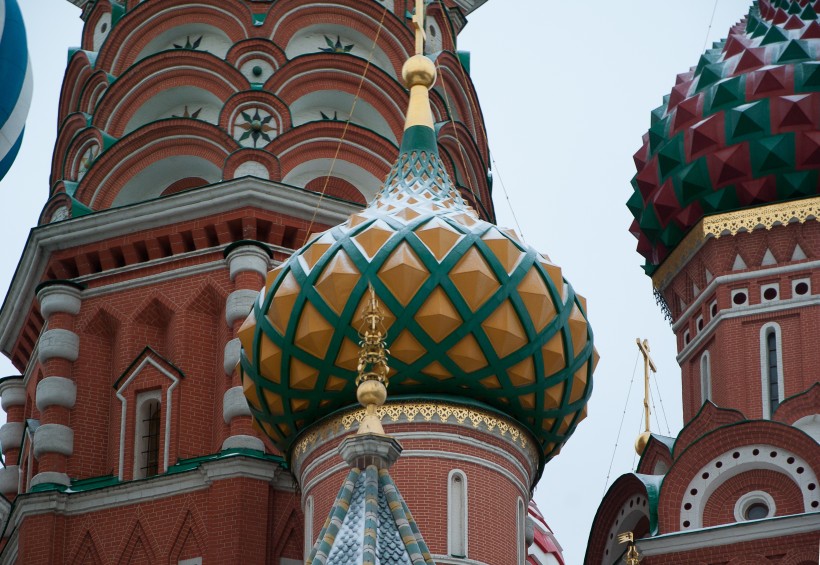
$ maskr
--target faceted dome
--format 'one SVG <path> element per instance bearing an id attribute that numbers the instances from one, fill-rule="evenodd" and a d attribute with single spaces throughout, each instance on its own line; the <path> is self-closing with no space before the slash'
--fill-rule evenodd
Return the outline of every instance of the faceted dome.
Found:
<path id="1" fill-rule="evenodd" d="M 630 230 L 638 239 L 638 250 L 646 259 L 645 270 L 651 275 L 685 235 L 705 215 L 811 196 L 820 193 L 818 178 L 820 163 L 820 134 L 817 130 L 820 114 L 820 28 L 817 13 L 820 3 L 806 0 L 762 0 L 751 8 L 747 17 L 731 29 L 728 38 L 706 51 L 695 68 L 681 75 L 662 106 L 652 112 L 652 122 L 641 149 L 634 155 L 638 172 L 632 180 L 634 192 L 627 204 L 635 219 Z"/>
<path id="2" fill-rule="evenodd" d="M 502 412 L 532 431 L 545 460 L 554 456 L 585 414 L 596 357 L 584 301 L 562 277 L 561 269 L 509 232 L 479 219 L 452 184 L 439 158 L 426 91 L 436 74 L 432 63 L 414 58 L 408 62 L 411 97 L 408 121 L 398 159 L 381 190 L 370 206 L 338 226 L 315 237 L 270 274 L 252 312 L 240 331 L 244 391 L 255 419 L 280 450 L 287 451 L 299 433 L 324 416 L 354 403 L 360 349 L 358 332 L 371 285 L 384 312 L 390 369 L 389 398 L 444 396 L 455 402 L 482 405 Z"/>

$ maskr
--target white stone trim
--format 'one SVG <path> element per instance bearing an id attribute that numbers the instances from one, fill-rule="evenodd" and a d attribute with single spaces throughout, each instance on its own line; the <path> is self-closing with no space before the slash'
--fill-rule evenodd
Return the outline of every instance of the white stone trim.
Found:
<path id="1" fill-rule="evenodd" d="M 762 389 L 762 411 L 764 419 L 770 419 L 772 415 L 770 406 L 771 402 L 769 386 L 768 355 L 768 344 L 767 342 L 769 333 L 773 332 L 775 336 L 775 343 L 777 351 L 778 385 L 778 389 L 779 401 L 782 402 L 785 398 L 785 390 L 782 351 L 782 332 L 779 324 L 775 322 L 771 322 L 763 325 L 760 330 L 760 369 Z"/>
<path id="2" fill-rule="evenodd" d="M 728 450 L 712 460 L 698 470 L 684 490 L 684 496 L 681 501 L 680 528 L 688 531 L 703 528 L 703 516 L 706 505 L 710 497 L 719 487 L 730 479 L 745 472 L 761 469 L 771 470 L 788 476 L 800 489 L 803 500 L 804 512 L 813 512 L 811 505 L 812 500 L 820 500 L 820 490 L 815 472 L 805 460 L 789 450 L 766 444 L 755 444 Z M 812 482 L 817 487 L 811 492 L 808 487 Z M 732 457 L 735 452 L 739 454 L 738 458 Z M 799 467 L 803 469 L 802 473 L 796 472 Z M 787 462 L 789 458 L 793 458 L 791 465 Z M 716 466 L 717 461 L 721 461 L 721 467 Z M 690 509 L 686 509 L 685 504 L 691 504 Z M 775 457 L 769 456 L 773 452 L 777 453 Z M 757 455 L 753 455 L 755 450 L 759 451 Z M 688 521 L 689 526 L 682 525 Z"/>
<path id="3" fill-rule="evenodd" d="M 63 377 L 54 376 L 44 378 L 37 384 L 35 400 L 37 408 L 41 412 L 50 406 L 58 406 L 70 409 L 74 407 L 76 400 L 77 388 L 75 383 L 70 379 Z"/>
<path id="4" fill-rule="evenodd" d="M 820 512 L 807 513 L 718 526 L 690 532 L 677 532 L 639 540 L 638 545 L 640 552 L 646 557 L 689 551 L 695 548 L 702 549 L 764 539 L 775 539 L 807 533 L 816 533 L 820 528 Z"/>
<path id="5" fill-rule="evenodd" d="M 618 534 L 629 531 L 634 531 L 635 527 L 642 517 L 649 519 L 649 502 L 646 496 L 638 494 L 630 497 L 623 503 L 616 513 L 616 520 L 611 525 L 606 540 L 606 545 L 604 549 L 604 560 L 611 560 L 616 556 L 623 552 L 624 548 L 620 546 L 618 539 Z"/>
<path id="6" fill-rule="evenodd" d="M 809 414 L 799 419 L 792 424 L 792 426 L 802 431 L 813 438 L 816 442 L 820 443 L 820 414 Z"/>
<path id="7" fill-rule="evenodd" d="M 61 329 L 49 329 L 40 335 L 38 354 L 38 360 L 42 364 L 53 358 L 59 358 L 66 359 L 73 363 L 78 358 L 79 348 L 79 336 L 75 333 L 69 330 Z"/>
<path id="8" fill-rule="evenodd" d="M 734 511 L 734 517 L 737 522 L 750 521 L 746 518 L 745 514 L 749 507 L 756 503 L 762 503 L 766 505 L 768 509 L 768 513 L 766 518 L 776 516 L 776 505 L 775 501 L 770 494 L 764 491 L 753 491 L 745 494 L 739 498 L 735 504 Z"/>
<path id="9" fill-rule="evenodd" d="M 5 455 L 8 449 L 19 449 L 21 445 L 24 428 L 24 424 L 21 422 L 8 422 L 0 426 L 0 448 Z"/>
<path id="10" fill-rule="evenodd" d="M 705 350 L 701 356 L 699 365 L 700 377 L 701 399 L 701 404 L 712 399 L 711 359 L 709 351 Z"/>
<path id="11" fill-rule="evenodd" d="M 270 262 L 270 257 L 268 253 L 256 245 L 248 244 L 250 245 L 239 246 L 235 248 L 227 255 L 226 260 L 228 264 L 231 281 L 233 281 L 238 273 L 249 271 L 256 272 L 264 278 L 269 270 Z"/>
<path id="12" fill-rule="evenodd" d="M 469 546 L 469 498 L 468 483 L 466 473 L 460 469 L 453 469 L 448 473 L 447 484 L 447 550 L 449 555 L 461 558 L 467 558 Z M 461 495 L 460 500 L 457 498 L 456 483 L 460 483 Z M 460 517 L 462 531 L 458 531 L 456 524 Z M 463 548 L 458 547 L 459 541 Z"/>
<path id="13" fill-rule="evenodd" d="M 226 375 L 232 375 L 240 360 L 241 344 L 239 338 L 234 338 L 226 343 L 224 350 L 223 365 L 224 371 Z"/>
<path id="14" fill-rule="evenodd" d="M 227 298 L 225 308 L 225 317 L 227 325 L 231 327 L 236 321 L 243 320 L 248 316 L 254 303 L 260 295 L 259 291 L 244 289 L 232 291 Z"/>
<path id="15" fill-rule="evenodd" d="M 35 458 L 39 459 L 44 453 L 57 453 L 66 456 L 71 456 L 73 453 L 73 443 L 74 435 L 73 431 L 70 427 L 60 424 L 49 423 L 40 425 L 34 433 L 33 442 L 33 451 Z"/>
<path id="16" fill-rule="evenodd" d="M 230 424 L 231 420 L 237 417 L 244 416 L 251 416 L 250 409 L 241 386 L 237 386 L 229 389 L 223 394 L 223 419 L 226 424 Z"/>
<path id="17" fill-rule="evenodd" d="M 230 181 L 225 181 L 193 191 L 188 191 L 138 204 L 101 211 L 85 216 L 34 228 L 30 234 L 0 313 L 0 351 L 9 352 L 26 319 L 26 314 L 33 298 L 33 289 L 41 279 L 49 256 L 53 251 L 98 241 L 101 227 L 111 237 L 133 233 L 136 229 L 145 230 L 166 226 L 171 222 L 182 222 L 246 207 L 280 211 L 284 214 L 309 221 L 316 214 L 316 224 L 337 225 L 362 207 L 330 199 L 321 199 L 320 195 L 292 186 L 250 177 L 244 177 Z M 215 263 L 217 268 L 225 268 L 221 260 Z M 84 291 L 84 296 L 91 296 L 92 292 Z"/>
<path id="18" fill-rule="evenodd" d="M 0 468 L 0 493 L 8 494 L 11 493 L 18 493 L 18 489 L 20 477 L 20 470 L 18 465 L 9 465 Z"/>
<path id="19" fill-rule="evenodd" d="M 304 510 L 304 534 L 303 538 L 304 544 L 303 553 L 304 559 L 306 562 L 315 543 L 313 532 L 314 508 L 314 500 L 313 496 L 308 496 L 305 501 Z"/>
<path id="20" fill-rule="evenodd" d="M 41 472 L 33 476 L 29 483 L 29 488 L 32 488 L 40 484 L 58 484 L 66 486 L 69 486 L 71 481 L 67 474 L 59 472 Z"/>
<path id="21" fill-rule="evenodd" d="M 5 411 L 14 406 L 24 406 L 26 401 L 26 392 L 23 378 L 11 378 L 0 382 L 0 406 Z"/>
<path id="22" fill-rule="evenodd" d="M 717 316 L 711 319 L 704 328 L 704 331 L 691 340 L 688 346 L 684 346 L 676 357 L 679 364 L 685 363 L 689 358 L 714 332 L 718 323 L 722 320 L 764 314 L 775 314 L 794 309 L 815 306 L 820 306 L 820 295 L 816 295 L 809 298 L 801 297 L 797 299 L 781 300 L 764 304 L 757 304 L 749 306 L 737 306 L 731 309 L 726 309 L 719 311 Z"/>
<path id="23" fill-rule="evenodd" d="M 805 271 L 809 273 L 820 267 L 820 259 L 802 263 L 797 263 L 775 267 L 767 269 L 761 269 L 740 273 L 722 275 L 713 279 L 706 287 L 700 296 L 682 313 L 680 317 L 672 326 L 673 331 L 676 333 L 697 310 L 699 310 L 703 303 L 716 290 L 718 286 L 747 280 L 751 280 L 766 277 L 774 277 L 798 271 Z"/>
<path id="24" fill-rule="evenodd" d="M 527 510 L 522 498 L 518 496 L 516 503 L 516 537 L 517 559 L 518 565 L 526 565 L 527 554 L 526 539 Z"/>
<path id="25" fill-rule="evenodd" d="M 264 452 L 265 450 L 264 442 L 260 439 L 256 437 L 247 435 L 234 435 L 225 439 L 222 445 L 222 450 L 233 449 L 247 449 L 260 451 Z"/>
<path id="26" fill-rule="evenodd" d="M 54 313 L 67 313 L 71 315 L 75 315 L 79 313 L 81 306 L 81 291 L 73 286 L 56 284 L 41 288 L 37 295 L 37 300 L 39 301 L 41 314 L 46 321 Z"/>
<path id="27" fill-rule="evenodd" d="M 121 401 L 121 421 L 119 455 L 119 460 L 118 479 L 123 480 L 124 473 L 125 441 L 127 422 L 127 401 L 122 393 L 128 386 L 140 373 L 148 364 L 152 365 L 158 371 L 172 381 L 166 392 L 165 406 L 166 412 L 165 419 L 163 465 L 163 471 L 167 471 L 170 452 L 170 439 L 172 416 L 172 394 L 179 382 L 178 378 L 170 372 L 166 370 L 158 363 L 150 357 L 146 357 L 132 373 L 130 377 L 117 389 L 116 394 L 117 398 Z"/>
<path id="28" fill-rule="evenodd" d="M 489 565 L 484 562 L 467 558 L 455 558 L 451 556 L 432 554 L 433 561 L 438 565 Z"/>

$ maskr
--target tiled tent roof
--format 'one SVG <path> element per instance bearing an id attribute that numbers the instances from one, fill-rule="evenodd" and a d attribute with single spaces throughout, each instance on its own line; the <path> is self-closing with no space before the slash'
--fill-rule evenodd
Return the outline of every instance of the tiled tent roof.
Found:
<path id="1" fill-rule="evenodd" d="M 435 565 L 430 553 L 410 512 L 387 469 L 378 469 L 372 464 L 363 470 L 356 468 L 351 470 L 342 487 L 305 565 L 367 565 L 371 564 L 390 565 Z"/>

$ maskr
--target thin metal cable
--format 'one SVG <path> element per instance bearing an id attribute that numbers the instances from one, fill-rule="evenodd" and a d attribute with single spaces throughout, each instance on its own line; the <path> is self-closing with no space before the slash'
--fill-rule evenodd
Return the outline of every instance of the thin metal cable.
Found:
<path id="1" fill-rule="evenodd" d="M 709 37 L 712 27 L 717 7 L 719 0 L 715 0 L 715 2 L 709 24 L 704 41 L 704 45 L 703 46 L 702 51 L 705 51 L 707 46 Z"/>
<path id="2" fill-rule="evenodd" d="M 637 437 L 642 433 L 643 423 L 644 425 L 643 418 L 643 414 L 641 414 L 641 418 L 639 420 L 638 432 L 635 437 Z M 636 468 L 636 459 L 638 456 L 637 450 L 633 448 L 633 457 L 632 464 L 631 468 L 634 469 Z"/>
<path id="3" fill-rule="evenodd" d="M 653 376 L 655 380 L 655 386 L 657 390 L 658 394 L 659 403 L 661 407 L 661 412 L 663 416 L 667 431 L 667 435 L 671 438 L 671 429 L 669 425 L 665 410 L 662 399 L 661 390 L 657 378 L 657 374 L 653 372 Z"/>
<path id="4" fill-rule="evenodd" d="M 521 238 L 525 240 L 524 234 L 519 222 L 517 216 L 513 207 L 507 191 L 501 177 L 500 169 L 497 164 L 494 158 L 491 156 L 492 163 L 494 168 L 493 170 L 498 174 L 498 178 L 503 192 L 517 229 L 519 234 Z"/>
<path id="5" fill-rule="evenodd" d="M 329 181 L 331 177 L 343 143 L 347 132 L 355 111 L 366 76 L 371 65 L 371 63 L 383 26 L 388 9 L 385 4 L 376 34 L 368 56 L 364 70 L 361 76 L 348 118 L 345 123 L 342 134 L 339 139 L 336 150 L 323 184 L 321 193 L 313 212 L 302 246 L 306 244 L 309 238 L 328 185 Z"/>
<path id="6" fill-rule="evenodd" d="M 638 363 L 639 352 L 636 356 L 633 372 L 628 391 L 624 408 L 618 430 L 609 467 L 605 481 L 604 488 L 602 495 L 603 496 L 606 492 L 607 487 L 619 442 L 623 425 L 628 407 L 631 391 L 633 386 Z"/>

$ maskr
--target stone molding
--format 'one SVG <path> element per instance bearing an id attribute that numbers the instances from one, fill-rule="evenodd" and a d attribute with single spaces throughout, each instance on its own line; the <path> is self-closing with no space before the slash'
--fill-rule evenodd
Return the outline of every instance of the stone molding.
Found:
<path id="1" fill-rule="evenodd" d="M 0 492 L 5 494 L 12 493 L 17 494 L 19 486 L 20 470 L 18 465 L 8 465 L 8 466 L 0 468 Z"/>
<path id="2" fill-rule="evenodd" d="M 37 293 L 37 299 L 40 305 L 40 311 L 44 319 L 48 320 L 51 315 L 55 313 L 64 313 L 75 315 L 79 313 L 81 306 L 81 291 L 73 285 L 52 284 L 42 287 Z"/>
<path id="3" fill-rule="evenodd" d="M 241 343 L 239 338 L 234 338 L 227 342 L 224 349 L 223 366 L 226 375 L 232 375 L 236 367 L 240 360 Z"/>
<path id="4" fill-rule="evenodd" d="M 61 329 L 49 329 L 42 334 L 38 342 L 38 359 L 40 363 L 44 363 L 50 359 L 55 358 L 59 358 L 66 359 L 72 362 L 77 360 L 79 352 L 79 336 L 75 333 L 69 330 Z"/>
<path id="5" fill-rule="evenodd" d="M 268 253 L 256 245 L 248 244 L 236 248 L 230 251 L 226 258 L 228 264 L 231 281 L 233 281 L 238 273 L 249 271 L 255 272 L 265 277 L 269 269 L 270 263 L 270 258 Z"/>
<path id="6" fill-rule="evenodd" d="M 7 412 L 9 408 L 16 406 L 24 406 L 26 401 L 26 394 L 24 380 L 22 377 L 6 378 L 0 382 L 0 407 Z"/>
<path id="7" fill-rule="evenodd" d="M 227 298 L 225 309 L 226 323 L 230 328 L 236 321 L 243 320 L 248 316 L 254 303 L 257 299 L 259 295 L 259 290 L 254 290 L 241 289 L 232 292 Z"/>
<path id="8" fill-rule="evenodd" d="M 73 453 L 73 443 L 74 435 L 73 431 L 70 427 L 59 424 L 42 424 L 35 430 L 33 441 L 33 449 L 35 457 L 39 459 L 42 454 L 49 453 L 56 453 L 70 457 Z"/>
<path id="9" fill-rule="evenodd" d="M 77 388 L 75 383 L 70 379 L 63 377 L 54 376 L 44 378 L 37 384 L 35 401 L 38 410 L 42 411 L 51 406 L 58 406 L 70 409 L 74 407 L 76 400 Z"/>
<path id="10" fill-rule="evenodd" d="M 233 449 L 249 449 L 264 452 L 265 448 L 264 444 L 262 440 L 253 436 L 245 435 L 235 435 L 227 438 L 223 441 L 222 450 Z"/>
<path id="11" fill-rule="evenodd" d="M 21 445 L 24 428 L 24 424 L 21 422 L 8 422 L 0 426 L 0 448 L 5 455 L 8 449 L 19 449 Z"/>
<path id="12" fill-rule="evenodd" d="M 226 424 L 230 424 L 231 419 L 241 416 L 251 416 L 250 409 L 241 386 L 237 386 L 229 389 L 223 394 L 223 417 Z"/>

